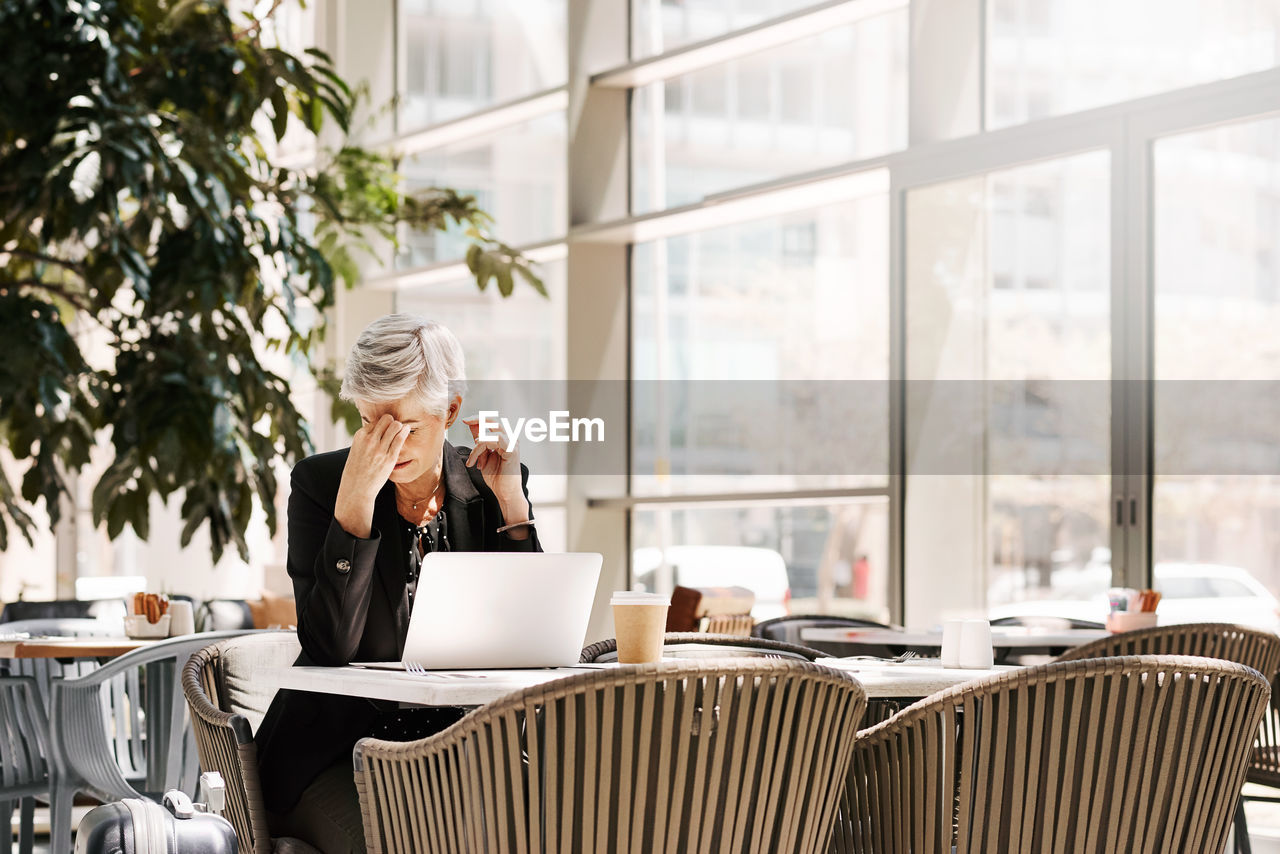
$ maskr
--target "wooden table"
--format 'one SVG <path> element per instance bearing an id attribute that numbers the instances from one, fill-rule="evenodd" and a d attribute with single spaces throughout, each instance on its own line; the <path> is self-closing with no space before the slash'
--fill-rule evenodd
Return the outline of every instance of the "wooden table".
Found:
<path id="1" fill-rule="evenodd" d="M 282 688 L 362 697 L 428 706 L 475 706 L 492 702 L 515 691 L 593 670 L 613 668 L 617 664 L 597 664 L 551 669 L 507 670 L 432 671 L 422 674 L 360 666 L 334 667 L 291 667 L 278 670 L 274 681 Z M 872 698 L 920 698 L 957 684 L 1012 669 L 1005 666 L 979 670 L 942 668 L 937 661 L 913 661 L 898 663 L 821 659 L 817 662 L 854 673 Z"/>
<path id="2" fill-rule="evenodd" d="M 111 638 L 107 637 L 67 637 L 63 638 L 38 638 L 11 640 L 0 640 L 0 658 L 38 659 L 59 658 L 113 658 L 156 642 L 151 639 Z"/>

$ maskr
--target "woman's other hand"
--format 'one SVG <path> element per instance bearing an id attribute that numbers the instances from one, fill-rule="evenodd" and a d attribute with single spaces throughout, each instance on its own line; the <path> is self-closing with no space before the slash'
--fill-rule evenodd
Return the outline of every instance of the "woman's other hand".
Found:
<path id="1" fill-rule="evenodd" d="M 502 510 L 505 525 L 529 519 L 529 504 L 523 493 L 518 443 L 511 440 L 501 424 L 487 431 L 489 438 L 480 439 L 478 416 L 462 419 L 470 430 L 475 444 L 466 461 L 467 466 L 476 466 L 481 473 L 485 483 L 495 494 Z"/>
<path id="2" fill-rule="evenodd" d="M 367 539 L 372 533 L 372 520 L 376 496 L 388 480 L 410 431 L 409 427 L 397 421 L 389 414 L 383 414 L 376 422 L 367 423 L 355 433 L 339 486 L 335 509 L 335 518 L 349 535 Z"/>

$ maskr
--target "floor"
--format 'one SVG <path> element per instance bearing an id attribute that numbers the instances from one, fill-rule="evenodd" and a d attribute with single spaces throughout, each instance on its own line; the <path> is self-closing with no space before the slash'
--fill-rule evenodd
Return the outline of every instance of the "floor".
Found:
<path id="1" fill-rule="evenodd" d="M 1249 823 L 1251 844 L 1253 854 L 1280 854 L 1280 803 L 1249 802 L 1246 806 L 1246 814 Z M 47 835 L 47 811 L 38 808 L 36 815 L 37 836 L 33 854 L 49 854 L 49 839 Z M 1247 786 L 1245 792 L 1255 791 L 1259 794 L 1275 794 L 1274 791 L 1258 787 Z M 78 821 L 91 807 L 76 807 L 74 820 Z M 15 823 L 14 852 L 17 852 L 16 824 Z M 1229 841 L 1227 848 L 1228 853 L 1233 850 Z"/>
<path id="2" fill-rule="evenodd" d="M 1246 815 L 1249 826 L 1249 833 L 1253 854 L 1280 854 L 1280 803 L 1253 802 L 1249 800 L 1246 804 Z M 1245 795 L 1254 794 L 1273 797 L 1278 794 L 1275 790 L 1247 784 L 1244 789 Z"/>

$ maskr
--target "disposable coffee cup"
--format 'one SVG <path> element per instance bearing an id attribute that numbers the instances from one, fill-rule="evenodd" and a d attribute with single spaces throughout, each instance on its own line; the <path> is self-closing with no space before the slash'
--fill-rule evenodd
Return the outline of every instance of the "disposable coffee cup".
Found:
<path id="1" fill-rule="evenodd" d="M 944 668 L 958 668 L 960 664 L 960 656 L 961 634 L 964 620 L 948 620 L 943 623 L 942 631 L 941 660 Z"/>
<path id="2" fill-rule="evenodd" d="M 615 592 L 611 600 L 617 643 L 618 661 L 624 664 L 657 663 L 661 661 L 669 600 L 668 595 L 626 591 Z"/>
<path id="3" fill-rule="evenodd" d="M 960 633 L 960 649 L 959 666 L 963 668 L 978 669 L 990 669 L 993 665 L 993 653 L 992 634 L 990 624 L 987 620 L 964 620 Z"/>

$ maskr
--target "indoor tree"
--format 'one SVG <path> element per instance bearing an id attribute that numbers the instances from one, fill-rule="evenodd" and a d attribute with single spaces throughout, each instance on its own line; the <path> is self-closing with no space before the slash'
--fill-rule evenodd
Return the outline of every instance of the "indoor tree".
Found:
<path id="1" fill-rule="evenodd" d="M 289 372 L 306 371 L 331 390 L 335 381 L 313 360 L 337 283 L 356 279 L 358 253 L 394 236 L 399 222 L 422 228 L 464 228 L 472 242 L 466 259 L 481 289 L 492 279 L 505 297 L 519 277 L 545 295 L 542 283 L 519 254 L 488 234 L 489 220 L 470 197 L 442 188 L 406 196 L 389 157 L 350 142 L 357 97 L 322 51 L 286 52 L 264 35 L 264 20 L 277 9 L 239 15 L 213 0 L 0 0 L 0 436 L 0 441 L 26 470 L 13 480 L 0 469 L 0 551 L 14 528 L 31 540 L 34 508 L 41 501 L 55 523 L 69 474 L 83 470 L 95 445 L 110 447 L 111 459 L 93 490 L 92 515 L 115 538 L 127 524 L 146 539 L 150 498 L 182 494 L 183 546 L 207 520 L 215 561 L 231 543 L 247 559 L 245 534 L 256 499 L 274 531 L 278 461 L 292 461 L 310 450 L 306 422 L 290 397 Z M 287 132 L 335 139 L 306 167 L 287 165 L 272 153 Z"/>

